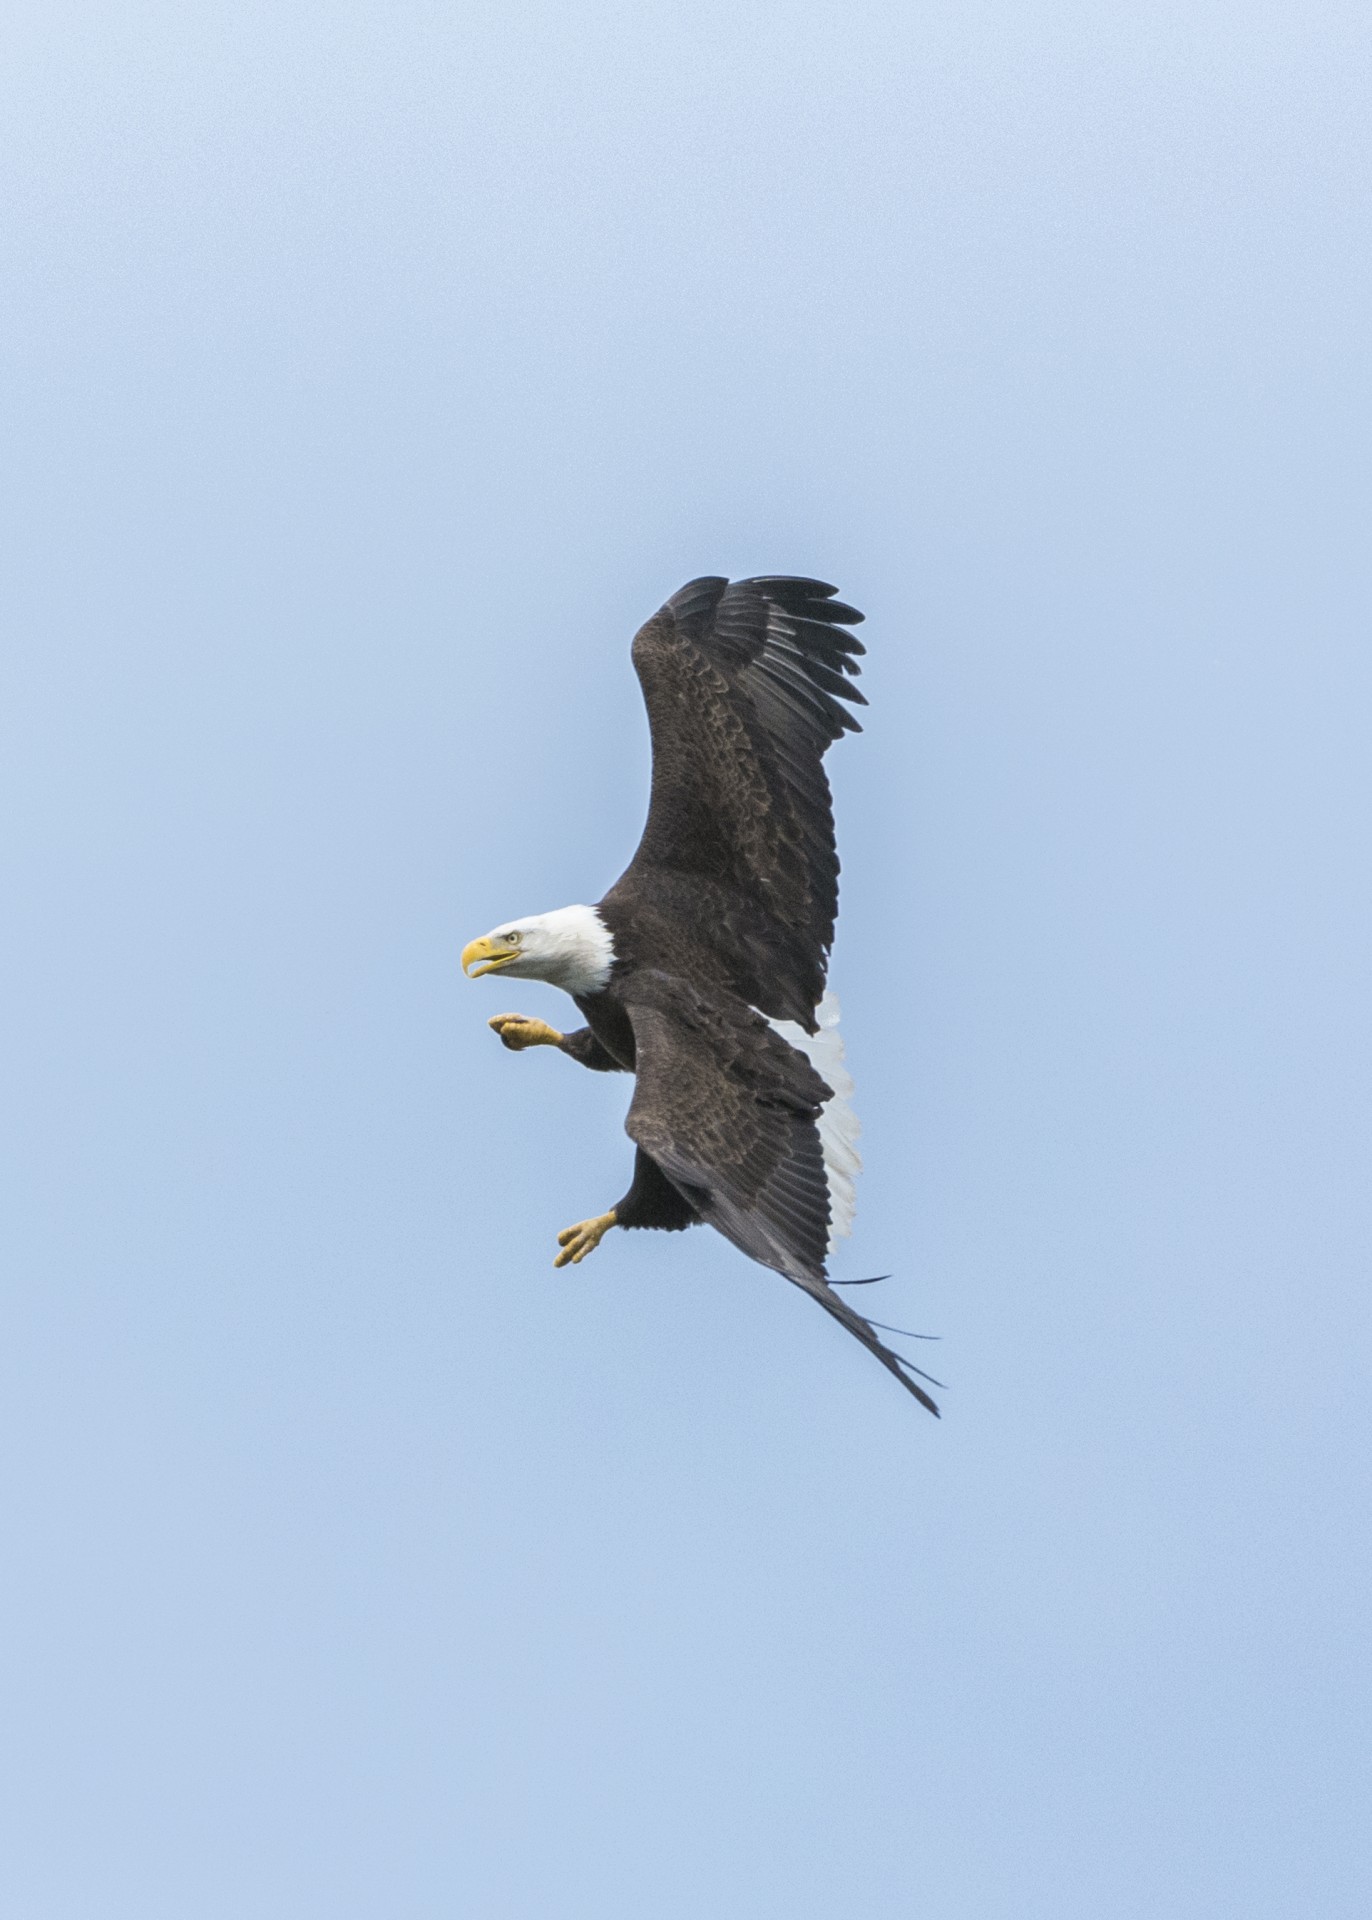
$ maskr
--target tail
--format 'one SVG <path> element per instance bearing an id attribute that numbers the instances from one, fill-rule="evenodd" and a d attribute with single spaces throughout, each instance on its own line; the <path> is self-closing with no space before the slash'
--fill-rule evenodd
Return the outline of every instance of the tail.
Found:
<path id="1" fill-rule="evenodd" d="M 861 1342 L 920 1404 L 936 1417 L 941 1417 L 938 1405 L 912 1376 L 921 1372 L 883 1342 L 870 1322 L 851 1308 L 823 1278 L 788 1274 L 789 1279 L 814 1299 L 854 1337 Z"/>

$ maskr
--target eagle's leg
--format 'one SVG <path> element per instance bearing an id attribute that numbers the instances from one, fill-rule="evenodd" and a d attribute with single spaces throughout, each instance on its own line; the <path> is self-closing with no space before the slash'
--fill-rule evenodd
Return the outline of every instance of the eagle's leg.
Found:
<path id="1" fill-rule="evenodd" d="M 634 1179 L 627 1193 L 607 1213 L 565 1230 L 557 1236 L 562 1250 L 554 1261 L 556 1268 L 578 1263 L 593 1250 L 610 1227 L 679 1230 L 698 1222 L 701 1216 L 682 1191 L 677 1189 L 648 1154 L 636 1147 Z"/>
<path id="2" fill-rule="evenodd" d="M 606 1232 L 617 1224 L 617 1212 L 613 1208 L 606 1213 L 568 1228 L 558 1234 L 558 1242 L 561 1249 L 554 1261 L 554 1266 L 559 1269 L 569 1264 L 577 1264 L 596 1248 Z"/>
<path id="3" fill-rule="evenodd" d="M 536 1046 L 560 1046 L 565 1038 L 562 1034 L 541 1020 L 513 1014 L 500 1014 L 491 1018 L 487 1023 L 497 1034 L 505 1047 L 515 1051 L 520 1051 Z"/>

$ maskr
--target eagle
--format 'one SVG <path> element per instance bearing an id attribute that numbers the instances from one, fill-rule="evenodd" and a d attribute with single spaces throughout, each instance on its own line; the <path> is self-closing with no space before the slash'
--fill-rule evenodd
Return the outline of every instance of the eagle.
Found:
<path id="1" fill-rule="evenodd" d="M 611 1228 L 680 1230 L 705 1221 L 755 1261 L 786 1276 L 867 1347 L 926 1409 L 939 1413 L 912 1366 L 834 1289 L 827 1258 L 854 1220 L 857 1125 L 827 970 L 837 914 L 839 865 L 824 753 L 845 732 L 861 731 L 850 707 L 867 702 L 854 683 L 865 648 L 851 631 L 864 617 L 821 581 L 787 575 L 736 580 L 704 576 L 683 586 L 635 635 L 631 654 L 647 708 L 653 758 L 647 824 L 629 868 L 597 905 L 574 905 L 505 922 L 463 948 L 463 973 L 543 980 L 569 993 L 586 1024 L 566 1034 L 535 1018 L 499 1013 L 488 1022 L 508 1050 L 552 1046 L 593 1071 L 635 1075 L 625 1129 L 636 1147 L 631 1185 L 612 1207 L 559 1233 L 556 1267 L 580 1264 Z"/>

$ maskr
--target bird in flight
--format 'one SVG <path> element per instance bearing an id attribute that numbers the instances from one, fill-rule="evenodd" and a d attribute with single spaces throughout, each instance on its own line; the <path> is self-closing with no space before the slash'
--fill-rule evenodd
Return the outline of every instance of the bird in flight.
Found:
<path id="1" fill-rule="evenodd" d="M 857 1128 L 827 969 L 836 920 L 839 870 L 824 752 L 845 731 L 861 731 L 849 707 L 866 701 L 853 683 L 864 648 L 849 630 L 863 618 L 822 581 L 766 575 L 735 582 L 711 576 L 688 582 L 638 632 L 631 651 L 648 712 L 652 749 L 651 796 L 644 834 L 628 869 L 602 900 L 508 921 L 464 947 L 463 972 L 538 979 L 569 992 L 586 1024 L 565 1035 L 541 1020 L 500 1013 L 489 1022 L 508 1050 L 553 1046 L 594 1071 L 629 1071 L 637 1080 L 625 1127 L 636 1148 L 630 1189 L 611 1208 L 560 1233 L 556 1266 L 578 1265 L 612 1228 L 677 1230 L 706 1221 L 755 1261 L 786 1276 L 864 1344 L 929 1412 L 939 1409 L 913 1376 L 918 1371 L 836 1292 L 827 1275 L 827 1257 L 854 1220 Z"/>

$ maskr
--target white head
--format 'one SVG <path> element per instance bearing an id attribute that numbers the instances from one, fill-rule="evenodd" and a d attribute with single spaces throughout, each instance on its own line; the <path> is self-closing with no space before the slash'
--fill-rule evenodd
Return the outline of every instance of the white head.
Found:
<path id="1" fill-rule="evenodd" d="M 590 995 L 603 989 L 609 980 L 614 954 L 612 938 L 595 908 L 575 905 L 507 922 L 465 947 L 460 958 L 464 972 L 473 979 L 492 972 L 544 981 L 573 994 Z"/>

